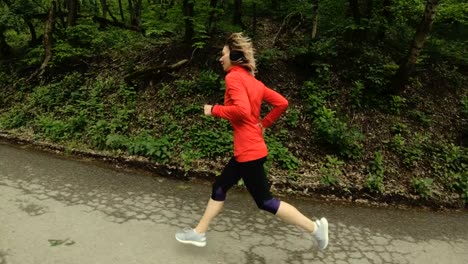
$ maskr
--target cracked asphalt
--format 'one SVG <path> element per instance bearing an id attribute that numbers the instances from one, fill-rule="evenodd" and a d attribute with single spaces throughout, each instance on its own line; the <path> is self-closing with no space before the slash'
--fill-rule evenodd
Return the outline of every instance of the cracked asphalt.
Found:
<path id="1" fill-rule="evenodd" d="M 425 263 L 468 263 L 468 212 L 436 212 L 418 209 L 375 208 L 318 201 L 280 198 L 293 204 L 305 214 L 312 217 L 326 216 L 330 223 L 330 244 L 328 250 L 323 252 L 317 251 L 311 236 L 292 226 L 283 223 L 270 214 L 258 210 L 248 193 L 240 188 L 230 191 L 223 211 L 213 223 L 208 234 L 208 244 L 204 249 L 178 243 L 173 237 L 177 230 L 194 225 L 202 214 L 211 190 L 209 183 L 189 182 L 158 177 L 141 171 L 133 171 L 115 168 L 92 161 L 79 161 L 46 153 L 0 143 L 0 264 L 97 263 L 107 264 L 134 263 L 237 263 L 253 264 L 268 263 Z"/>

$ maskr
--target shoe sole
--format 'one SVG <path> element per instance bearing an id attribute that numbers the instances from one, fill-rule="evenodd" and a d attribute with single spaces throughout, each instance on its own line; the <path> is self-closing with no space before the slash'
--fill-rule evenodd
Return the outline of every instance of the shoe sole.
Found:
<path id="1" fill-rule="evenodd" d="M 201 242 L 195 241 L 186 240 L 182 240 L 176 237 L 176 240 L 180 242 L 181 243 L 185 244 L 189 244 L 199 247 L 205 247 L 206 245 L 206 241 Z"/>
<path id="2" fill-rule="evenodd" d="M 328 222 L 326 218 L 321 218 L 320 220 L 325 230 L 325 240 L 326 242 L 323 248 L 321 248 L 321 250 L 325 250 L 327 248 L 328 244 Z"/>

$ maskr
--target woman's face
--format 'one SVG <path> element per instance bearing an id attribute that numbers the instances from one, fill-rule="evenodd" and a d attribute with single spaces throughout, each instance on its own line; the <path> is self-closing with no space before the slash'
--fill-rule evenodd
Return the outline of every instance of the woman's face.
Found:
<path id="1" fill-rule="evenodd" d="M 232 66 L 229 56 L 230 52 L 228 47 L 226 46 L 223 47 L 221 58 L 219 60 L 222 66 L 224 71 L 228 71 Z"/>

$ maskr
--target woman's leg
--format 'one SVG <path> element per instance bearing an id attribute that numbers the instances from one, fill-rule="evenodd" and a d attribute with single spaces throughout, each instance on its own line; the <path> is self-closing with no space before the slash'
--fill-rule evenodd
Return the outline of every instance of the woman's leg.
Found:
<path id="1" fill-rule="evenodd" d="M 210 199 L 206 208 L 203 216 L 195 229 L 196 232 L 200 234 L 205 233 L 207 232 L 209 225 L 214 218 L 220 213 L 223 207 L 224 203 L 224 201 L 216 201 L 210 198 Z"/>
<path id="2" fill-rule="evenodd" d="M 187 228 L 180 232 L 176 233 L 175 237 L 180 243 L 191 244 L 200 247 L 206 246 L 206 233 L 211 222 L 221 211 L 223 207 L 227 192 L 233 185 L 237 183 L 240 178 L 237 170 L 238 170 L 237 162 L 232 158 L 230 162 L 227 164 L 222 173 L 216 180 L 213 186 L 211 197 L 203 215 L 195 229 Z"/>
<path id="3" fill-rule="evenodd" d="M 265 210 L 274 214 L 280 218 L 284 222 L 298 226 L 308 232 L 312 233 L 317 241 L 320 249 L 325 249 L 328 244 L 328 224 L 327 219 L 323 218 L 319 220 L 313 221 L 306 217 L 293 206 L 285 202 L 280 201 L 272 196 L 270 191 L 270 187 L 263 165 L 266 160 L 265 158 L 240 164 L 240 173 L 248 190 L 254 199 L 257 205 L 260 209 Z"/>
<path id="4" fill-rule="evenodd" d="M 205 210 L 204 214 L 200 220 L 195 230 L 198 233 L 203 233 L 207 232 L 209 225 L 214 218 L 221 212 L 225 201 L 228 190 L 233 186 L 239 181 L 240 177 L 238 169 L 238 164 L 233 157 L 231 159 L 222 171 L 221 175 L 217 177 L 215 183 L 213 184 L 211 197 L 209 201 Z"/>
<path id="5" fill-rule="evenodd" d="M 305 216 L 298 210 L 293 206 L 285 202 L 281 201 L 277 212 L 276 215 L 277 216 L 283 221 L 290 224 L 293 224 L 300 227 L 306 231 L 311 233 L 315 231 L 316 229 L 316 224 L 311 220 Z"/>

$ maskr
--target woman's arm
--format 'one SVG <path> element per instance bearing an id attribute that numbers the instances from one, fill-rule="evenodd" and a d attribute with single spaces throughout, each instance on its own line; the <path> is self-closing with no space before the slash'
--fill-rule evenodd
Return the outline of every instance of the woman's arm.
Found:
<path id="1" fill-rule="evenodd" d="M 261 124 L 263 128 L 267 128 L 271 126 L 281 115 L 287 108 L 288 107 L 288 103 L 287 99 L 277 92 L 265 86 L 265 89 L 263 99 L 265 101 L 272 105 L 273 105 L 273 109 L 265 116 L 261 122 Z"/>
<path id="2" fill-rule="evenodd" d="M 237 74 L 228 74 L 226 77 L 226 92 L 232 101 L 232 105 L 227 106 L 219 105 L 215 105 L 212 110 L 212 115 L 218 117 L 230 120 L 239 120 L 248 117 L 251 113 L 251 108 L 247 92 L 244 86 L 243 82 L 242 77 Z"/>

